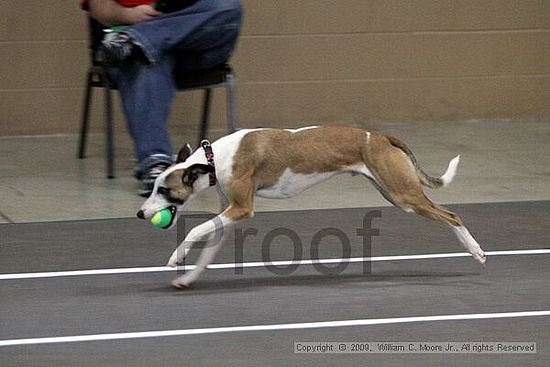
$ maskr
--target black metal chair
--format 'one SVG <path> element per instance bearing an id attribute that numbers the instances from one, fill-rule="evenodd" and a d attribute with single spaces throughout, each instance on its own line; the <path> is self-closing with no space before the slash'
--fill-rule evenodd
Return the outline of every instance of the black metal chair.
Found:
<path id="1" fill-rule="evenodd" d="M 78 151 L 78 159 L 84 159 L 85 155 L 90 116 L 90 109 L 92 101 L 92 88 L 103 88 L 105 92 L 105 124 L 106 146 L 106 169 L 108 178 L 114 178 L 114 128 L 112 110 L 112 91 L 117 89 L 116 85 L 113 80 L 109 78 L 105 68 L 98 62 L 95 56 L 97 48 L 103 37 L 102 25 L 89 17 L 91 64 L 87 72 L 83 111 L 81 119 L 80 135 Z M 179 71 L 174 73 L 175 81 L 179 91 L 204 90 L 204 95 L 199 136 L 197 146 L 203 138 L 207 137 L 209 118 L 213 88 L 225 87 L 227 99 L 227 109 L 228 131 L 233 133 L 237 128 L 237 107 L 236 100 L 235 79 L 232 67 L 226 63 L 215 67 L 207 69 L 184 72 Z"/>

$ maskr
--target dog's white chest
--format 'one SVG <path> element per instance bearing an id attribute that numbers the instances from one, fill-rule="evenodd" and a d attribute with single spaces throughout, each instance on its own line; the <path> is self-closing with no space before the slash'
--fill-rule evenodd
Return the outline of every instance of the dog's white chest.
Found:
<path id="1" fill-rule="evenodd" d="M 316 173 L 310 174 L 298 174 L 293 172 L 289 169 L 286 169 L 276 182 L 276 183 L 266 188 L 262 188 L 255 193 L 261 197 L 277 199 L 282 198 L 290 198 L 319 183 L 328 179 L 339 172 Z"/>

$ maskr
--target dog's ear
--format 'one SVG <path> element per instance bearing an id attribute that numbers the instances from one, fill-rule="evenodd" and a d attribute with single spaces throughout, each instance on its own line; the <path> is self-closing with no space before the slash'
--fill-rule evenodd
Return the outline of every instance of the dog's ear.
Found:
<path id="1" fill-rule="evenodd" d="M 195 164 L 191 166 L 187 168 L 186 168 L 182 176 L 182 181 L 183 183 L 192 184 L 198 179 L 199 175 L 201 175 L 209 173 L 214 172 L 214 167 L 210 166 L 211 165 L 199 164 Z"/>
<path id="2" fill-rule="evenodd" d="M 179 151 L 177 156 L 176 163 L 181 163 L 185 161 L 193 152 L 193 150 L 189 144 L 184 144 L 180 150 Z"/>

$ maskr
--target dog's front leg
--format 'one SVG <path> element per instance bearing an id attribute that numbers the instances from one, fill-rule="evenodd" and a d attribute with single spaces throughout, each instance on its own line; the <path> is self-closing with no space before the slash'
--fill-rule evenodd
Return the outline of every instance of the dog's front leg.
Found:
<path id="1" fill-rule="evenodd" d="M 210 264 L 214 258 L 219 249 L 220 249 L 225 237 L 223 234 L 220 238 L 214 237 L 207 241 L 206 245 L 203 249 L 196 264 L 195 263 L 195 268 L 183 275 L 173 280 L 171 284 L 177 288 L 184 288 L 190 286 L 206 268 Z"/>
<path id="2" fill-rule="evenodd" d="M 233 203 L 226 211 L 211 220 L 206 222 L 195 228 L 190 232 L 182 244 L 184 248 L 181 255 L 185 255 L 193 242 L 204 239 L 208 240 L 206 246 L 202 251 L 194 269 L 187 273 L 173 280 L 172 285 L 178 288 L 188 287 L 206 268 L 212 261 L 215 255 L 221 246 L 228 229 L 241 220 L 251 217 L 253 213 L 251 205 L 244 206 Z M 178 249 L 172 256 L 168 265 L 173 262 L 177 265 L 179 256 Z"/>
<path id="3" fill-rule="evenodd" d="M 193 229 L 171 257 L 169 265 L 175 261 L 179 264 L 195 241 L 207 240 L 206 244 L 201 253 L 198 259 L 194 269 L 172 281 L 172 285 L 177 288 L 184 288 L 190 286 L 206 268 L 212 261 L 223 243 L 227 231 L 236 221 L 222 214 L 198 226 Z M 182 250 L 178 249 L 183 246 Z"/>
<path id="4" fill-rule="evenodd" d="M 216 188 L 218 195 L 220 200 L 221 212 L 225 211 L 229 206 L 230 203 L 228 198 L 224 191 L 221 189 L 220 185 L 217 185 Z"/>
<path id="5" fill-rule="evenodd" d="M 224 225 L 227 225 L 228 220 L 223 217 L 223 215 L 218 215 L 212 219 L 192 229 L 181 243 L 172 254 L 166 266 L 175 267 L 180 263 L 181 263 L 188 253 L 191 247 L 197 242 L 206 240 L 208 241 L 207 246 L 209 246 L 210 242 L 214 242 L 213 239 L 221 238 L 223 235 Z"/>

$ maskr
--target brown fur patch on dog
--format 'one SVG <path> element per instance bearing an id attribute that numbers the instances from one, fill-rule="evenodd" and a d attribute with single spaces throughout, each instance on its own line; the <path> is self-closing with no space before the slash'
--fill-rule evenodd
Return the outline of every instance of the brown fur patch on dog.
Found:
<path id="1" fill-rule="evenodd" d="M 233 168 L 233 179 L 249 176 L 254 180 L 257 188 L 268 187 L 276 182 L 286 169 L 290 169 L 295 173 L 301 174 L 320 173 L 337 171 L 348 166 L 362 162 L 362 147 L 365 143 L 365 131 L 361 129 L 341 127 L 322 127 L 318 128 L 306 129 L 297 132 L 275 129 L 264 129 L 252 132 L 243 137 L 234 159 Z"/>

